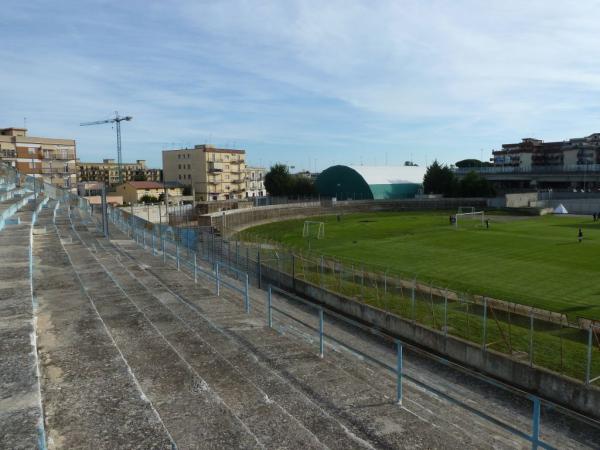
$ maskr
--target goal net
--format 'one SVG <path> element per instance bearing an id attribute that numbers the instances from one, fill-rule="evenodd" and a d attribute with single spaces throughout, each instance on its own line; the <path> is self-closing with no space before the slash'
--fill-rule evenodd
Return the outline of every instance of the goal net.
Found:
<path id="1" fill-rule="evenodd" d="M 318 239 L 324 239 L 325 226 L 324 222 L 314 221 L 305 221 L 303 228 L 302 236 L 307 238 L 314 237 Z"/>
<path id="2" fill-rule="evenodd" d="M 467 224 L 478 225 L 483 226 L 485 221 L 485 216 L 484 211 L 474 211 L 470 212 L 457 213 L 455 216 L 455 225 L 458 229 L 459 223 L 463 226 Z"/>
<path id="3" fill-rule="evenodd" d="M 468 213 L 472 213 L 476 212 L 475 209 L 475 207 L 471 206 L 459 206 L 458 209 L 457 213 L 459 214 Z"/>

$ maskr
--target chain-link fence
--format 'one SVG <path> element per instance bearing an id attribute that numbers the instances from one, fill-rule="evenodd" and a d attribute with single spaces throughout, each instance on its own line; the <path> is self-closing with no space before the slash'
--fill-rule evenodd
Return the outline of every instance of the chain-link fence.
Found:
<path id="1" fill-rule="evenodd" d="M 378 271 L 364 264 L 296 251 L 264 238 L 244 232 L 228 238 L 209 232 L 197 232 L 198 251 L 206 260 L 219 260 L 248 272 L 254 283 L 261 285 L 261 267 L 270 269 L 270 273 L 276 273 L 274 283 L 286 288 L 284 280 L 289 278 L 304 281 L 399 316 L 412 322 L 436 330 L 446 336 L 458 337 L 480 345 L 483 352 L 494 350 L 527 364 L 545 368 L 591 384 L 600 380 L 600 323 L 571 323 L 564 314 L 539 309 L 464 292 L 457 292 L 415 276 L 398 275 L 387 271 Z"/>

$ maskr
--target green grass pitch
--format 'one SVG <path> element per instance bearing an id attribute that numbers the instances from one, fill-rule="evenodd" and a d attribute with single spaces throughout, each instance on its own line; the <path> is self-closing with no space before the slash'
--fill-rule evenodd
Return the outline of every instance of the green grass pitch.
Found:
<path id="1" fill-rule="evenodd" d="M 490 229 L 482 228 L 480 220 L 460 220 L 458 229 L 449 224 L 449 212 L 415 212 L 393 213 L 345 214 L 338 223 L 336 216 L 310 217 L 325 222 L 325 239 L 318 240 L 314 237 L 310 240 L 311 252 L 340 258 L 392 273 L 433 283 L 438 286 L 458 291 L 481 295 L 565 313 L 573 320 L 578 316 L 600 319 L 600 222 L 593 222 L 591 217 L 564 216 L 512 217 L 501 215 L 489 215 Z M 308 250 L 308 240 L 302 237 L 304 219 L 272 223 L 252 228 L 248 231 L 304 251 Z M 577 241 L 578 227 L 583 229 L 584 239 L 580 245 Z"/>

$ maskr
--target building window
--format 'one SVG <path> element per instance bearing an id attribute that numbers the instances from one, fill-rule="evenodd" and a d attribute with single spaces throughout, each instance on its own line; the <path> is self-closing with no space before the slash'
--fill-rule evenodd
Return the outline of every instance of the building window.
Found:
<path id="1" fill-rule="evenodd" d="M 179 160 L 181 156 L 180 154 L 177 155 L 178 157 Z"/>
<path id="2" fill-rule="evenodd" d="M 191 164 L 188 164 L 188 169 L 191 170 Z"/>
<path id="3" fill-rule="evenodd" d="M 191 179 L 191 174 L 188 174 L 188 179 Z"/>
<path id="4" fill-rule="evenodd" d="M 187 158 L 189 159 L 190 158 L 190 154 L 187 154 Z"/>
<path id="5" fill-rule="evenodd" d="M 226 154 L 225 157 L 226 160 L 229 160 L 229 155 Z"/>
<path id="6" fill-rule="evenodd" d="M 178 175 L 179 180 L 181 180 L 181 175 Z"/>

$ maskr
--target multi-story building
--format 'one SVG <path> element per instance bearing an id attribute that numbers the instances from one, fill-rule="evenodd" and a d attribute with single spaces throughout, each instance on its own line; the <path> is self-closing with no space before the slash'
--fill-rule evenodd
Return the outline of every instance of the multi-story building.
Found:
<path id="1" fill-rule="evenodd" d="M 119 176 L 118 163 L 113 159 L 104 159 L 103 162 L 83 162 L 77 161 L 77 167 L 80 181 L 91 181 L 104 182 L 111 186 L 119 184 Z M 136 163 L 121 163 L 121 169 L 123 178 L 123 182 L 145 179 L 147 181 L 162 182 L 162 170 L 158 169 L 148 168 L 145 160 L 136 160 Z"/>
<path id="2" fill-rule="evenodd" d="M 266 169 L 261 167 L 254 167 L 246 166 L 245 170 L 246 186 L 246 197 L 248 198 L 265 196 L 266 192 L 264 184 L 264 178 L 266 173 Z"/>
<path id="3" fill-rule="evenodd" d="M 245 150 L 221 149 L 208 145 L 197 145 L 192 148 L 188 148 L 163 151 L 163 173 L 165 182 L 177 182 L 192 187 L 197 200 L 202 201 L 238 200 L 246 197 L 245 158 Z"/>
<path id="4" fill-rule="evenodd" d="M 600 133 L 594 133 L 587 137 L 570 139 L 565 141 L 553 142 L 545 142 L 538 139 L 524 138 L 521 143 L 502 145 L 502 150 L 493 151 L 493 158 L 494 166 L 519 168 L 523 170 L 534 170 L 542 168 L 549 171 L 553 168 L 560 169 L 583 165 L 600 164 Z"/>
<path id="5" fill-rule="evenodd" d="M 41 177 L 47 182 L 60 187 L 75 189 L 77 183 L 76 160 L 76 144 L 74 139 L 59 139 L 27 136 L 27 128 L 11 128 L 0 129 L 0 160 L 6 161 L 22 173 L 37 177 Z"/>

